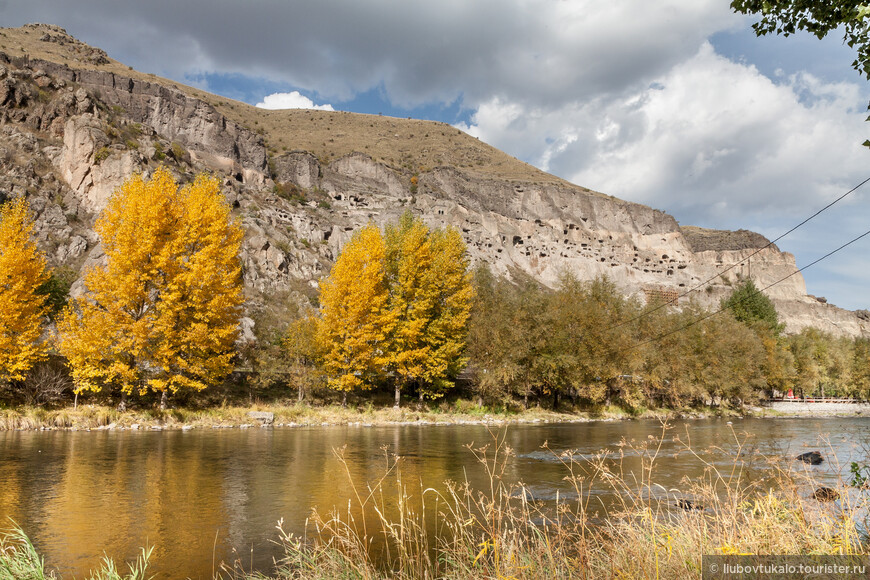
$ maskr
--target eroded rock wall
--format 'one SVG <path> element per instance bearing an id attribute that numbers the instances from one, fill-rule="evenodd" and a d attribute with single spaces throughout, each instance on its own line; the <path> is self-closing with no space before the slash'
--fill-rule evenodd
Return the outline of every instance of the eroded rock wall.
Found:
<path id="1" fill-rule="evenodd" d="M 117 114 L 132 122 L 147 125 L 166 139 L 180 143 L 197 159 L 213 170 L 231 174 L 246 183 L 264 184 L 268 175 L 267 156 L 262 137 L 226 118 L 208 103 L 191 97 L 180 90 L 155 83 L 122 76 L 108 71 L 74 70 L 62 64 L 41 60 L 7 59 L 13 66 L 35 70 L 66 83 L 74 83 L 87 91 Z"/>

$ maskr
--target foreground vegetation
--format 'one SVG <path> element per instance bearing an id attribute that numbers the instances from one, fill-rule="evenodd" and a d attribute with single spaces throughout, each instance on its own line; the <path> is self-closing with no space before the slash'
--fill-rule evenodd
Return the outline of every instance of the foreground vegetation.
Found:
<path id="1" fill-rule="evenodd" d="M 842 481 L 836 488 L 837 500 L 821 502 L 813 497 L 818 486 L 801 463 L 751 456 L 751 447 L 738 437 L 718 449 L 694 450 L 687 442 L 677 450 L 684 460 L 702 462 L 708 468 L 703 479 L 683 481 L 679 490 L 656 485 L 660 466 L 668 459 L 661 450 L 664 437 L 681 438 L 664 427 L 661 435 L 640 443 L 628 442 L 622 454 L 583 458 L 568 451 L 553 455 L 562 465 L 570 490 L 558 501 L 540 501 L 518 482 L 509 480 L 512 452 L 497 433 L 488 445 L 469 449 L 490 479 L 484 489 L 472 489 L 467 482 L 445 482 L 441 490 L 419 488 L 419 483 L 403 479 L 401 458 L 391 457 L 380 479 L 368 483 L 349 479 L 357 504 L 328 513 L 313 512 L 303 537 L 279 531 L 284 554 L 269 577 L 246 569 L 241 562 L 225 563 L 217 577 L 226 579 L 355 578 L 699 578 L 702 555 L 767 554 L 866 555 L 870 549 L 867 538 L 868 492 Z M 23 531 L 16 529 L 0 540 L 0 578 L 51 578 Z M 144 551 L 128 576 L 105 573 L 119 568 L 107 560 L 93 579 L 146 577 L 148 551 Z M 726 453 L 735 458 L 730 465 L 718 469 L 713 457 Z M 595 497 L 610 497 L 614 500 L 603 503 Z"/>

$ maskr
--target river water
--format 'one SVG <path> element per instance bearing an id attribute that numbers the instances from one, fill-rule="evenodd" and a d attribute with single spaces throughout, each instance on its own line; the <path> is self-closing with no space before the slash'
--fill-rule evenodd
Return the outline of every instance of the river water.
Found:
<path id="1" fill-rule="evenodd" d="M 589 468 L 604 451 L 607 464 L 631 479 L 642 471 L 642 455 L 648 458 L 658 449 L 652 478 L 666 501 L 715 468 L 726 474 L 738 462 L 749 477 L 762 477 L 771 469 L 765 458 L 783 458 L 786 468 L 810 472 L 819 483 L 836 484 L 839 477 L 848 480 L 850 461 L 867 462 L 870 431 L 869 418 L 771 419 L 675 421 L 666 432 L 658 421 L 638 421 L 516 425 L 488 427 L 481 425 L 438 425 L 344 426 L 297 428 L 211 429 L 184 431 L 0 432 L 0 522 L 16 522 L 29 535 L 49 565 L 69 577 L 83 577 L 106 554 L 119 562 L 135 558 L 141 546 L 153 546 L 152 569 L 161 578 L 211 578 L 220 562 L 240 561 L 245 569 L 271 570 L 272 560 L 280 555 L 276 523 L 283 518 L 285 530 L 301 533 L 313 506 L 326 513 L 335 506 L 345 510 L 354 497 L 352 480 L 360 491 L 383 475 L 394 454 L 402 457 L 399 470 L 391 471 L 386 489 L 394 489 L 398 475 L 411 495 L 428 486 L 443 490 L 445 481 L 467 482 L 483 490 L 489 487 L 487 472 L 470 450 L 487 444 L 490 458 L 497 437 L 513 450 L 504 465 L 504 481 L 524 484 L 534 498 L 545 502 L 577 497 L 563 462 L 570 456 L 582 470 Z M 827 460 L 820 466 L 809 467 L 791 458 L 808 450 L 821 450 Z M 606 486 L 585 491 L 594 509 L 614 499 Z"/>

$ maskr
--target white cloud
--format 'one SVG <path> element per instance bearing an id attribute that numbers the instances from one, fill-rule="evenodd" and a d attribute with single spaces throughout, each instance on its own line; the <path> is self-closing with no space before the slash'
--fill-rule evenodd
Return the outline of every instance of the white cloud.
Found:
<path id="1" fill-rule="evenodd" d="M 117 3 L 107 12 L 104 0 L 33 0 L 0 6 L 0 19 L 7 25 L 44 20 L 46 14 L 83 40 L 107 50 L 111 56 L 144 71 L 162 74 L 181 80 L 203 73 L 242 75 L 283 83 L 336 100 L 346 100 L 363 91 L 382 90 L 393 103 L 405 106 L 462 100 L 473 109 L 497 93 L 512 101 L 552 106 L 581 95 L 618 91 L 641 77 L 656 76 L 693 52 L 701 41 L 713 33 L 742 25 L 743 19 L 733 14 L 724 0 L 622 0 L 613 3 L 596 0 L 450 0 L 409 2 L 341 0 L 325 2 L 239 2 L 235 0 L 190 0 L 183 2 Z"/>
<path id="2" fill-rule="evenodd" d="M 686 224 L 725 229 L 748 228 L 774 239 L 867 177 L 868 152 L 861 144 L 867 136 L 862 86 L 852 83 L 826 83 L 806 73 L 769 79 L 749 65 L 735 63 L 717 55 L 707 43 L 699 51 L 650 82 L 617 96 L 580 99 L 545 110 L 502 98 L 491 98 L 477 110 L 467 130 L 483 140 L 583 186 L 664 209 Z M 795 255 L 801 267 L 867 230 L 865 216 L 870 214 L 870 195 L 862 189 L 777 244 Z M 864 240 L 804 272 L 809 293 L 827 296 L 833 303 L 849 308 L 868 308 L 862 265 L 867 246 Z"/>
<path id="3" fill-rule="evenodd" d="M 288 93 L 275 93 L 265 96 L 262 101 L 255 105 L 260 108 L 275 110 L 280 109 L 308 109 L 328 111 L 333 111 L 335 110 L 331 104 L 315 105 L 312 100 L 296 91 Z"/>
<path id="4" fill-rule="evenodd" d="M 694 56 L 676 65 L 653 82 L 616 98 L 601 97 L 570 102 L 546 111 L 496 97 L 480 106 L 467 129 L 473 135 L 572 181 L 597 190 L 669 210 L 685 223 L 726 225 L 754 212 L 774 212 L 778 215 L 802 215 L 865 177 L 867 150 L 859 145 L 865 137 L 863 101 L 860 86 L 848 83 L 824 83 L 806 73 L 773 82 L 751 66 L 735 63 L 717 55 L 706 42 Z"/>

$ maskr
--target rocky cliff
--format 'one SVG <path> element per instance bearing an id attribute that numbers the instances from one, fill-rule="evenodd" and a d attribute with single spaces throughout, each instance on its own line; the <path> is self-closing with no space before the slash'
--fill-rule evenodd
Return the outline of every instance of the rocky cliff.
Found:
<path id="1" fill-rule="evenodd" d="M 39 241 L 54 265 L 77 270 L 102 258 L 98 239 L 91 227 L 114 189 L 132 173 L 166 165 L 183 181 L 204 170 L 221 175 L 226 195 L 247 231 L 242 258 L 250 310 L 278 297 L 310 295 L 354 230 L 370 221 L 382 224 L 410 209 L 433 226 L 451 225 L 462 231 L 474 262 L 487 262 L 498 273 L 524 272 L 550 286 L 566 271 L 584 279 L 606 274 L 628 293 L 643 298 L 692 299 L 715 307 L 737 281 L 750 276 L 760 288 L 786 278 L 768 291 L 790 332 L 810 325 L 839 335 L 870 335 L 870 323 L 864 318 L 807 296 L 804 281 L 795 271 L 795 259 L 752 232 L 722 232 L 680 227 L 669 214 L 578 187 L 538 171 L 444 124 L 319 111 L 263 111 L 132 71 L 52 26 L 33 25 L 19 29 L 3 29 L 7 50 L 0 57 L 0 197 L 27 196 L 36 215 Z"/>

